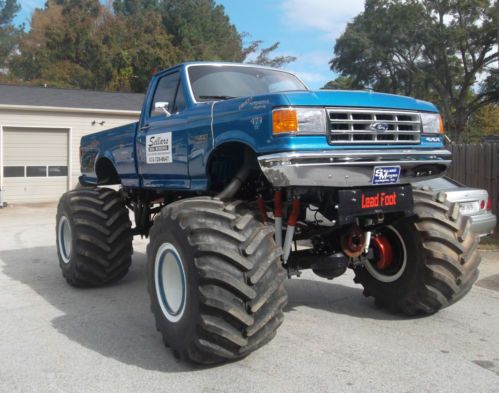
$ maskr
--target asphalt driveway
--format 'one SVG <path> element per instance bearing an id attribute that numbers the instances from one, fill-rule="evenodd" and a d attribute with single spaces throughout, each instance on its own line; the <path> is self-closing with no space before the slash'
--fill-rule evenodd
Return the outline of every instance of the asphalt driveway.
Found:
<path id="1" fill-rule="evenodd" d="M 0 209 L 0 392 L 298 392 L 499 392 L 499 252 L 484 251 L 480 278 L 471 293 L 459 303 L 431 317 L 412 319 L 391 315 L 375 307 L 374 302 L 363 297 L 361 288 L 353 284 L 351 273 L 332 281 L 323 280 L 307 272 L 301 278 L 288 281 L 289 303 L 286 309 L 285 321 L 272 343 L 239 362 L 211 368 L 194 367 L 177 361 L 171 352 L 163 347 L 159 334 L 155 330 L 146 288 L 144 239 L 135 241 L 132 269 L 127 277 L 117 285 L 97 289 L 79 290 L 69 287 L 62 278 L 57 262 L 54 225 L 55 205 L 23 206 Z"/>

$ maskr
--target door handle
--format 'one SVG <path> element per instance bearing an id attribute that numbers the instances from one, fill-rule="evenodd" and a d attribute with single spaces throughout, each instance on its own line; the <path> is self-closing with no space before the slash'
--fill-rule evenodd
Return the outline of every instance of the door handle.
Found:
<path id="1" fill-rule="evenodd" d="M 148 124 L 143 125 L 141 128 L 140 126 L 140 131 L 144 132 L 147 131 L 150 127 L 150 125 Z"/>

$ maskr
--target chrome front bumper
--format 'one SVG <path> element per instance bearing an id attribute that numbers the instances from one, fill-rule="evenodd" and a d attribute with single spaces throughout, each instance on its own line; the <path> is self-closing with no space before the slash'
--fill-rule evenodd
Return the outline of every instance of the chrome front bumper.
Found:
<path id="1" fill-rule="evenodd" d="M 350 150 L 299 152 L 290 152 L 259 156 L 258 161 L 263 172 L 271 184 L 276 187 L 299 186 L 347 187 L 372 186 L 373 169 L 377 166 L 401 166 L 399 182 L 401 184 L 443 176 L 451 163 L 451 153 L 445 149 L 434 150 L 408 149 L 378 150 Z"/>

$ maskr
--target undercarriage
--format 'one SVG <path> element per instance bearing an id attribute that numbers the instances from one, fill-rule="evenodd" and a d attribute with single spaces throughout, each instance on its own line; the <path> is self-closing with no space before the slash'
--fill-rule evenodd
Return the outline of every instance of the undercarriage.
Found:
<path id="1" fill-rule="evenodd" d="M 409 220 L 413 213 L 413 203 L 412 188 L 408 185 L 365 189 L 307 188 L 303 187 L 289 188 L 255 187 L 258 182 L 242 185 L 237 195 L 253 199 L 244 203 L 256 213 L 259 220 L 274 230 L 276 244 L 282 248 L 282 262 L 288 273 L 288 277 L 299 276 L 302 270 L 311 269 L 319 276 L 329 279 L 342 275 L 347 269 L 370 264 L 378 269 L 387 269 L 393 267 L 395 258 L 393 249 L 397 247 L 393 237 L 385 234 L 386 228 L 401 220 Z M 127 206 L 134 214 L 135 227 L 131 229 L 133 234 L 147 237 L 155 216 L 163 207 L 176 200 L 192 197 L 191 195 L 163 194 L 141 190 L 123 190 Z M 266 184 L 260 180 L 259 185 Z"/>
<path id="2" fill-rule="evenodd" d="M 459 214 L 459 205 L 446 202 L 445 196 L 399 184 L 373 187 L 337 188 L 327 187 L 272 187 L 263 176 L 244 166 L 223 187 L 207 195 L 127 188 L 116 191 L 101 187 L 82 187 L 64 194 L 59 204 L 56 229 L 60 264 L 64 277 L 73 286 L 101 286 L 125 277 L 131 263 L 132 235 L 148 237 L 148 288 L 157 329 L 176 357 L 197 363 L 210 364 L 241 358 L 270 341 L 283 321 L 287 296 L 284 279 L 300 275 L 303 270 L 310 269 L 319 277 L 332 280 L 352 268 L 355 282 L 363 286 L 363 295 L 373 297 L 379 305 L 391 311 L 411 315 L 431 314 L 458 301 L 469 291 L 477 277 L 479 260 L 476 236 L 469 230 L 469 222 Z M 131 210 L 134 216 L 134 228 L 128 217 Z"/>

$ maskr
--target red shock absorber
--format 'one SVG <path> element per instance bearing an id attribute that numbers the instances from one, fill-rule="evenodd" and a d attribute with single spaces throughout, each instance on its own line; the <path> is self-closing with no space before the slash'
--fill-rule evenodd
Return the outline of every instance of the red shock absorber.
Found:
<path id="1" fill-rule="evenodd" d="M 260 194 L 257 199 L 258 207 L 259 210 L 261 215 L 262 221 L 263 223 L 267 222 L 267 213 L 265 205 L 265 202 L 262 196 Z"/>
<path id="2" fill-rule="evenodd" d="M 380 270 L 386 269 L 391 266 L 393 262 L 393 248 L 391 244 L 389 239 L 384 235 L 380 235 L 373 238 L 373 245 L 376 252 L 376 256 L 377 258 L 376 263 L 376 267 Z"/>
<path id="3" fill-rule="evenodd" d="M 286 263 L 289 257 L 290 252 L 294 235 L 295 229 L 298 219 L 300 211 L 300 201 L 298 198 L 294 198 L 292 202 L 292 209 L 290 214 L 288 218 L 288 224 L 285 238 L 283 248 L 283 262 Z"/>
<path id="4" fill-rule="evenodd" d="M 290 215 L 288 219 L 288 225 L 296 226 L 298 220 L 300 209 L 300 199 L 296 198 L 294 198 L 292 202 L 292 210 Z"/>

